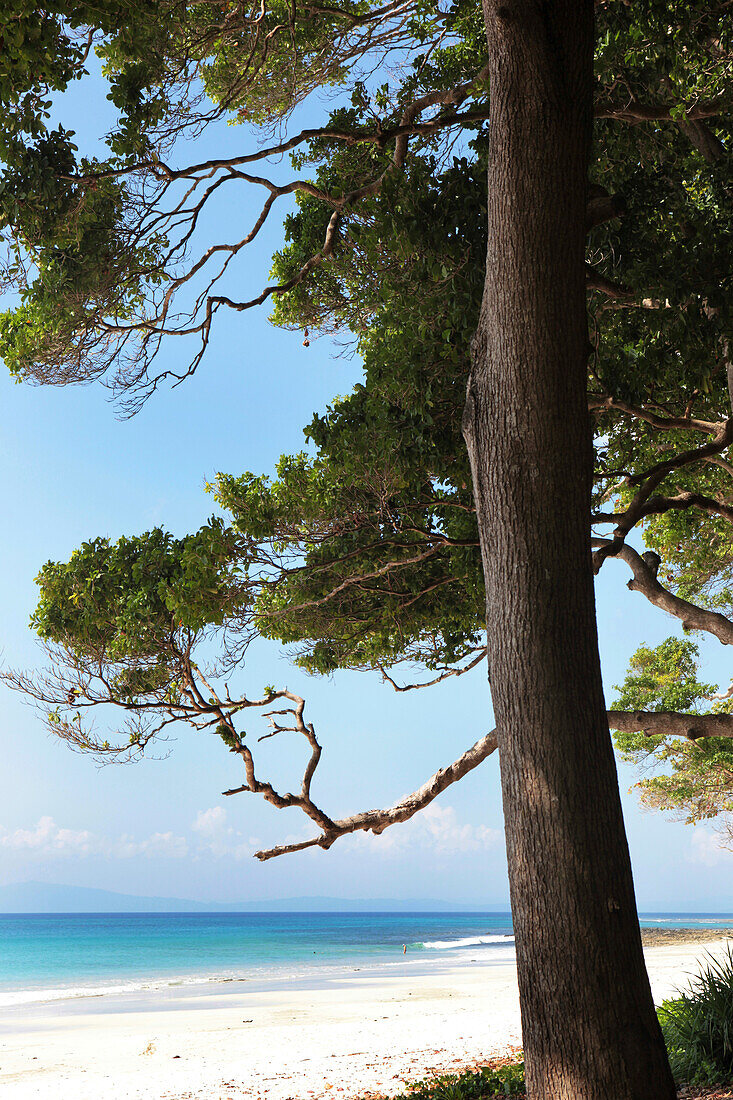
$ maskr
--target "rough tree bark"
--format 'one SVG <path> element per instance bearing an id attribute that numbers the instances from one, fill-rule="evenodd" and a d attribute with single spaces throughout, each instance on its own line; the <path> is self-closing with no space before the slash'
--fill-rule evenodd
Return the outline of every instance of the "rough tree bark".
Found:
<path id="1" fill-rule="evenodd" d="M 487 277 L 463 424 L 473 470 L 486 583 L 490 680 L 497 723 L 528 1090 L 531 1100 L 667 1100 L 676 1096 L 644 966 L 631 871 L 601 684 L 589 539 L 591 436 L 586 397 L 587 338 L 584 260 L 584 227 L 592 117 L 593 0 L 483 0 L 491 63 Z"/>

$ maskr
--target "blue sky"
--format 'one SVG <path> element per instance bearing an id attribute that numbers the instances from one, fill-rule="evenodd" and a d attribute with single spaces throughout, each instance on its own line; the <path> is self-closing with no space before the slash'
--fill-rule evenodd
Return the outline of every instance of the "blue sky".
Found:
<path id="1" fill-rule="evenodd" d="M 229 901 L 308 895 L 349 897 L 444 898 L 506 908 L 508 895 L 496 757 L 447 792 L 422 816 L 377 838 L 362 836 L 339 841 L 330 852 L 311 851 L 261 864 L 251 858 L 252 848 L 306 835 L 306 825 L 294 812 L 281 813 L 248 795 L 224 800 L 219 792 L 239 782 L 236 762 L 219 741 L 182 729 L 167 759 L 101 769 L 48 737 L 35 713 L 5 689 L 0 696 L 0 718 L 4 763 L 0 792 L 0 883 L 34 879 L 145 894 Z M 213 510 L 203 484 L 219 470 L 270 472 L 280 454 L 303 448 L 302 426 L 334 396 L 348 391 L 359 376 L 359 361 L 341 357 L 325 338 L 302 348 L 302 335 L 276 330 L 264 311 L 222 316 L 199 373 L 175 390 L 159 390 L 135 419 L 120 421 L 102 386 L 46 389 L 15 384 L 0 370 L 4 414 L 0 448 L 4 520 L 0 544 L 1 659 L 6 666 L 32 667 L 41 658 L 27 623 L 35 603 L 34 577 L 46 559 L 65 559 L 85 537 L 137 533 L 160 523 L 179 535 L 198 527 Z M 316 792 L 327 811 L 335 815 L 392 803 L 471 744 L 493 725 L 484 669 L 426 691 L 399 696 L 367 674 L 343 673 L 329 679 L 306 677 L 274 646 L 262 643 L 248 658 L 239 681 L 253 691 L 272 681 L 302 693 L 325 750 Z M 691 828 L 639 810 L 630 788 L 635 773 L 622 766 L 620 779 L 640 907 L 644 910 L 733 910 L 733 854 L 721 849 L 711 826 Z M 625 566 L 608 561 L 598 585 L 599 625 L 607 694 L 623 677 L 628 657 L 641 642 L 657 643 L 678 626 L 627 589 Z M 281 241 L 277 218 L 235 272 L 243 294 L 264 285 L 272 252 Z M 262 749 L 262 769 L 283 785 L 297 780 L 302 763 L 300 747 L 269 741 Z M 107 116 L 103 96 L 76 92 L 65 112 L 86 143 Z M 236 204 L 218 206 L 207 227 L 227 237 L 234 220 L 245 229 L 255 210 L 251 196 L 238 194 Z M 722 646 L 705 642 L 706 678 L 728 683 L 729 669 Z M 242 130 L 222 128 L 208 140 L 214 149 L 247 141 Z"/>

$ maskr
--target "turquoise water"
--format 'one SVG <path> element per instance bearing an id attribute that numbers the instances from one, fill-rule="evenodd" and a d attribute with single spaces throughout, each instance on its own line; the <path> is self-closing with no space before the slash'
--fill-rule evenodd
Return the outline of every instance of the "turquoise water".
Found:
<path id="1" fill-rule="evenodd" d="M 54 914 L 0 915 L 0 1006 L 25 1003 L 231 980 L 326 979 L 351 970 L 470 960 L 504 961 L 512 956 L 511 917 L 506 913 L 420 913 L 108 914 Z M 644 914 L 641 924 L 656 927 L 701 926 L 707 928 L 732 926 L 733 915 Z"/>
<path id="2" fill-rule="evenodd" d="M 404 962 L 403 945 L 408 947 L 409 959 L 444 952 L 454 947 L 511 946 L 511 920 L 507 914 L 346 913 L 184 914 L 56 914 L 0 915 L 0 1005 L 95 993 L 132 991 L 158 985 L 202 983 L 235 979 L 324 978 L 355 967 L 381 966 Z"/>

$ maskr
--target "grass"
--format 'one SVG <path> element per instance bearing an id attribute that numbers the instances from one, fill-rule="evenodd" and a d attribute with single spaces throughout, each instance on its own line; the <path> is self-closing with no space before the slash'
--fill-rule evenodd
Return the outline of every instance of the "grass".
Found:
<path id="1" fill-rule="evenodd" d="M 718 959 L 710 957 L 700 973 L 693 978 L 688 989 L 677 998 L 663 1002 L 657 1011 L 667 1046 L 672 1070 L 678 1084 L 696 1087 L 731 1085 L 733 1081 L 733 953 L 729 944 L 725 956 Z"/>

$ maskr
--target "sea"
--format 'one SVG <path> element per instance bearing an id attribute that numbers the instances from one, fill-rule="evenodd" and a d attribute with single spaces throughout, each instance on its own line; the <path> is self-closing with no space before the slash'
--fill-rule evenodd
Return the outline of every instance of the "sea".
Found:
<path id="1" fill-rule="evenodd" d="M 513 960 L 514 950 L 511 917 L 509 913 L 347 912 L 281 912 L 273 913 L 192 913 L 0 914 L 0 1009 L 32 1005 L 92 1002 L 98 1012 L 106 997 L 119 1004 L 131 995 L 167 991 L 205 992 L 244 981 L 265 988 L 274 983 L 305 985 L 343 980 L 357 971 L 364 976 L 437 971 L 466 963 L 489 965 Z M 641 914 L 642 927 L 733 927 L 733 914 Z"/>

